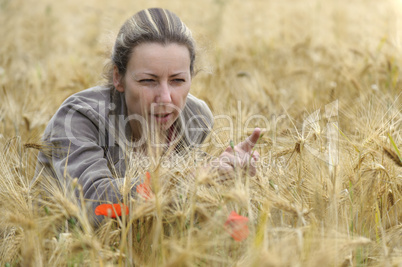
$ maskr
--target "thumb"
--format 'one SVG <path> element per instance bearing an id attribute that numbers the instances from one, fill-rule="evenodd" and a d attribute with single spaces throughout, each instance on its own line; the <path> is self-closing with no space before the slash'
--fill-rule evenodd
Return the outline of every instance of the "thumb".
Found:
<path id="1" fill-rule="evenodd" d="M 261 129 L 259 128 L 255 128 L 252 134 L 244 141 L 237 145 L 238 147 L 239 148 L 247 152 L 251 152 L 258 140 L 261 134 Z"/>

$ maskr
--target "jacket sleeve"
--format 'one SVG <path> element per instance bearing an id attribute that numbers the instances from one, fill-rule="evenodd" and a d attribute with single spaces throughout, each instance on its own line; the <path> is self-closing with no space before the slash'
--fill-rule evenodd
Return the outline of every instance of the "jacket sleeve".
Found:
<path id="1" fill-rule="evenodd" d="M 78 182 L 82 187 L 84 198 L 87 204 L 88 211 L 91 219 L 98 223 L 103 218 L 94 214 L 95 207 L 101 203 L 109 202 L 116 203 L 122 200 L 121 190 L 124 183 L 124 178 L 114 178 L 109 167 L 113 165 L 113 160 L 108 159 L 106 146 L 100 145 L 108 143 L 104 141 L 108 135 L 103 123 L 98 120 L 102 119 L 94 110 L 89 107 L 81 105 L 63 105 L 55 115 L 48 126 L 48 132 L 45 131 L 45 139 L 54 147 L 49 164 L 52 168 L 53 175 L 57 178 L 62 186 L 70 183 L 74 178 L 78 178 Z M 76 194 L 78 198 L 78 190 Z"/>

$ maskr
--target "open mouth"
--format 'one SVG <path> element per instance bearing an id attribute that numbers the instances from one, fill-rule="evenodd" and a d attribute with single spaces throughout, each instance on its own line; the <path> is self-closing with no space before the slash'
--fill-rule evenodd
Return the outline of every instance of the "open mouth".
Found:
<path id="1" fill-rule="evenodd" d="M 159 123 L 164 124 L 169 122 L 173 116 L 173 113 L 162 113 L 158 114 L 152 114 L 153 118 Z"/>
<path id="2" fill-rule="evenodd" d="M 160 118 L 165 118 L 169 116 L 170 114 L 171 113 L 168 113 L 164 114 L 154 114 L 155 117 Z"/>

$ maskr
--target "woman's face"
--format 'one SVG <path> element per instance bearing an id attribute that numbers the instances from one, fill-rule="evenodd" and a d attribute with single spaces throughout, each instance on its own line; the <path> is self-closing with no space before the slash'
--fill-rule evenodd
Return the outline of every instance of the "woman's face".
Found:
<path id="1" fill-rule="evenodd" d="M 134 48 L 128 63 L 125 76 L 121 79 L 116 66 L 114 70 L 114 84 L 116 89 L 120 92 L 124 92 L 128 113 L 131 125 L 137 125 L 140 120 L 136 115 L 140 115 L 148 122 L 156 124 L 160 130 L 167 130 L 175 121 L 184 107 L 191 85 L 190 62 L 190 56 L 188 48 L 186 46 L 174 43 L 164 45 L 157 43 L 143 43 Z M 136 123 L 131 123 L 132 120 L 136 120 Z"/>

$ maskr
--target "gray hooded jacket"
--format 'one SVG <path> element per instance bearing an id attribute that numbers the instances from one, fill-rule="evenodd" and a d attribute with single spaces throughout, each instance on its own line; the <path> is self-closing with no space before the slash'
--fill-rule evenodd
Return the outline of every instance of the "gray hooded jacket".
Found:
<path id="1" fill-rule="evenodd" d="M 98 86 L 77 93 L 66 99 L 47 125 L 43 138 L 46 143 L 50 144 L 52 148 L 50 153 L 39 152 L 36 173 L 55 178 L 62 187 L 70 186 L 72 179 L 77 178 L 83 190 L 84 199 L 89 200 L 89 215 L 94 216 L 94 208 L 101 203 L 117 203 L 122 200 L 121 190 L 126 170 L 125 161 L 125 155 L 133 144 L 130 139 L 131 135 L 131 130 L 127 116 L 127 110 L 123 94 L 105 87 Z M 206 103 L 189 94 L 184 108 L 175 123 L 176 129 L 181 129 L 176 147 L 195 147 L 201 144 L 208 135 L 213 124 L 213 116 Z M 98 216 L 92 218 L 96 221 L 103 219 Z"/>

